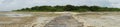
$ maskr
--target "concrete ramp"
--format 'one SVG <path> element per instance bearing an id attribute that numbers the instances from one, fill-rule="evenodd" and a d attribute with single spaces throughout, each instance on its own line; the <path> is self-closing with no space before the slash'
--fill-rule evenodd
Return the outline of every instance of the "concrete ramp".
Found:
<path id="1" fill-rule="evenodd" d="M 83 25 L 84 27 L 83 22 L 79 22 L 71 16 L 65 15 L 63 16 L 61 16 L 57 17 L 53 20 L 46 24 L 44 27 L 83 27 Z"/>

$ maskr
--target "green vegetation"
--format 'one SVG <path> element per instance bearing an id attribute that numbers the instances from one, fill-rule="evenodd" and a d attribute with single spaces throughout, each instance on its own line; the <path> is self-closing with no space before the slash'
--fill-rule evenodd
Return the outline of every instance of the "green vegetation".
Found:
<path id="1" fill-rule="evenodd" d="M 23 8 L 19 10 L 13 10 L 16 11 L 32 11 L 33 13 L 33 11 L 37 12 L 35 11 L 40 12 L 57 12 L 66 11 L 79 12 L 85 12 L 90 11 L 95 12 L 108 11 L 120 11 L 120 9 L 118 8 L 110 8 L 106 7 L 94 6 L 84 6 L 86 5 L 82 6 L 75 6 L 71 5 L 61 6 L 56 5 L 58 6 L 37 6 L 29 8 Z"/>

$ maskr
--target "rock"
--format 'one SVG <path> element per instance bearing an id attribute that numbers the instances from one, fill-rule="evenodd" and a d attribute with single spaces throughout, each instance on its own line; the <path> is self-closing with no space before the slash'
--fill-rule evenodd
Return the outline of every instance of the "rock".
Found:
<path id="1" fill-rule="evenodd" d="M 69 16 L 65 15 L 65 16 L 56 17 L 56 18 L 45 25 L 44 27 L 83 27 L 84 26 L 82 22 L 79 22 L 71 16 Z"/>

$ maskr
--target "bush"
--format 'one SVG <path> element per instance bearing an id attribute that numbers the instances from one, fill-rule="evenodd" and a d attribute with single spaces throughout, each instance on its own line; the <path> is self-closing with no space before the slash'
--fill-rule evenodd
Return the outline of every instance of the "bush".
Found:
<path id="1" fill-rule="evenodd" d="M 61 6 L 56 5 L 58 6 L 37 6 L 29 8 L 23 8 L 19 10 L 14 10 L 17 11 L 39 11 L 37 12 L 42 11 L 52 12 L 61 11 L 71 11 L 82 12 L 91 11 L 95 12 L 100 11 L 120 11 L 120 9 L 118 8 L 110 8 L 106 7 L 94 6 L 85 6 L 87 5 L 81 6 L 75 6 L 71 5 Z"/>

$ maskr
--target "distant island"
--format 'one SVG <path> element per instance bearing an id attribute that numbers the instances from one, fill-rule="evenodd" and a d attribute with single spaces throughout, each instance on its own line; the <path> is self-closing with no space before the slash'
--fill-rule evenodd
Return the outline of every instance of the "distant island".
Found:
<path id="1" fill-rule="evenodd" d="M 111 11 L 120 11 L 120 8 L 114 8 L 106 7 L 94 6 L 89 6 L 83 5 L 85 6 L 80 6 L 68 5 L 62 6 L 56 5 L 58 6 L 36 6 L 29 8 L 24 8 L 17 10 L 12 10 L 15 11 L 24 11 L 37 12 L 61 12 L 65 11 L 76 12 L 85 12 L 89 11 L 94 12 L 98 12 Z"/>

